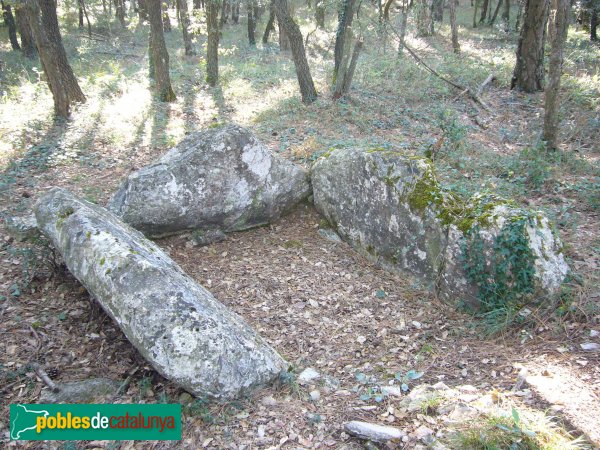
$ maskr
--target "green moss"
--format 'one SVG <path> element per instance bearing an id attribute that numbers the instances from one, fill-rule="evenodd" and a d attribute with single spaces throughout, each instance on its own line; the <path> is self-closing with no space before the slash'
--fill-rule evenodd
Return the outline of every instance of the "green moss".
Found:
<path id="1" fill-rule="evenodd" d="M 100 260 L 100 266 L 103 266 L 105 263 L 105 257 L 102 257 Z"/>
<path id="2" fill-rule="evenodd" d="M 91 232 L 89 231 L 87 232 L 86 233 L 86 238 L 89 239 L 91 238 Z"/>
<path id="3" fill-rule="evenodd" d="M 296 240 L 289 240 L 285 242 L 283 246 L 287 249 L 298 249 L 302 248 L 302 244 L 300 241 Z"/>
<path id="4" fill-rule="evenodd" d="M 65 219 L 74 213 L 74 209 L 70 206 L 65 208 L 59 212 L 58 217 L 62 219 Z"/>

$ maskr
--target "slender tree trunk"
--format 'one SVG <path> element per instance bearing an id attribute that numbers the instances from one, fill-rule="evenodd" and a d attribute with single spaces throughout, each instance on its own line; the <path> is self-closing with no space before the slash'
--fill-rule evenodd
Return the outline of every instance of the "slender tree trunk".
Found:
<path id="1" fill-rule="evenodd" d="M 190 20 L 187 0 L 177 0 L 177 7 L 179 14 L 179 21 L 181 26 L 185 50 L 185 54 L 189 56 L 191 55 L 195 55 L 191 35 L 189 30 L 190 26 Z"/>
<path id="2" fill-rule="evenodd" d="M 3 12 L 3 18 L 8 30 L 9 39 L 13 50 L 20 50 L 20 46 L 18 40 L 17 34 L 17 30 L 14 17 L 12 13 L 11 4 L 6 4 L 2 0 L 1 4 Z"/>
<path id="3" fill-rule="evenodd" d="M 200 0 L 193 0 L 193 9 L 196 10 L 203 8 L 203 2 Z"/>
<path id="4" fill-rule="evenodd" d="M 434 0 L 433 3 L 433 19 L 438 22 L 442 22 L 443 20 L 444 4 L 444 0 Z"/>
<path id="5" fill-rule="evenodd" d="M 78 0 L 78 25 L 79 29 L 83 29 L 84 27 L 84 19 L 83 8 L 81 2 L 81 0 Z"/>
<path id="6" fill-rule="evenodd" d="M 265 30 L 262 39 L 263 44 L 266 44 L 268 41 L 270 33 L 275 30 L 274 24 L 275 18 L 275 14 L 273 4 L 273 0 L 271 0 L 269 6 L 269 16 Z"/>
<path id="7" fill-rule="evenodd" d="M 317 94 L 311 74 L 306 55 L 302 35 L 298 26 L 289 13 L 289 9 L 286 0 L 274 0 L 274 6 L 278 21 L 284 29 L 288 37 L 295 66 L 303 103 L 308 104 L 314 102 L 317 98 Z"/>
<path id="8" fill-rule="evenodd" d="M 504 7 L 503 11 L 502 18 L 504 25 L 504 30 L 507 34 L 509 32 L 510 18 L 510 0 L 504 0 Z"/>
<path id="9" fill-rule="evenodd" d="M 495 9 L 493 14 L 488 23 L 489 25 L 493 25 L 496 19 L 499 12 L 501 6 L 503 2 L 503 0 L 498 0 L 498 2 Z"/>
<path id="10" fill-rule="evenodd" d="M 222 29 L 225 23 L 226 25 L 228 18 L 229 13 L 230 1 L 231 0 L 220 0 L 222 1 L 221 6 L 221 13 L 219 23 L 219 28 Z"/>
<path id="11" fill-rule="evenodd" d="M 119 21 L 122 27 L 125 28 L 126 24 L 125 19 L 125 11 L 124 0 L 114 0 L 115 6 L 115 15 Z"/>
<path id="12" fill-rule="evenodd" d="M 21 49 L 24 55 L 29 58 L 35 58 L 37 52 L 31 27 L 29 20 L 23 5 L 17 4 L 15 7 L 15 16 L 17 29 L 21 38 Z"/>
<path id="13" fill-rule="evenodd" d="M 545 109 L 543 139 L 547 145 L 547 149 L 552 150 L 558 148 L 559 108 L 559 99 L 560 81 L 562 73 L 564 47 L 567 35 L 569 18 L 570 4 L 570 0 L 557 0 L 556 11 L 554 23 L 550 25 L 553 29 L 552 49 L 549 64 L 549 75 L 548 84 L 545 91 Z"/>
<path id="14" fill-rule="evenodd" d="M 334 88 L 332 97 L 335 101 L 349 92 L 360 52 L 363 45 L 363 41 L 357 41 L 354 46 L 351 58 L 349 49 L 345 53 L 342 59 L 342 62 L 339 69 Z M 346 42 L 349 43 L 352 39 L 350 35 Z M 351 35 L 351 29 L 347 29 L 347 33 Z"/>
<path id="15" fill-rule="evenodd" d="M 417 37 L 425 37 L 433 35 L 433 23 L 432 12 L 433 0 L 419 0 L 417 7 L 416 15 L 417 29 Z"/>
<path id="16" fill-rule="evenodd" d="M 53 94 L 55 114 L 65 118 L 69 116 L 71 103 L 76 102 L 84 103 L 86 99 L 77 82 L 67 58 L 59 28 L 55 0 L 23 0 L 23 4 L 39 54 L 41 62 L 50 90 Z"/>
<path id="17" fill-rule="evenodd" d="M 477 27 L 477 16 L 480 0 L 475 0 L 473 16 L 472 27 L 475 28 Z"/>
<path id="18" fill-rule="evenodd" d="M 458 27 L 456 21 L 456 8 L 457 0 L 448 0 L 449 8 L 450 19 L 451 33 L 451 37 L 452 45 L 454 53 L 460 53 L 460 46 L 458 38 Z"/>
<path id="19" fill-rule="evenodd" d="M 322 29 L 325 29 L 325 0 L 315 0 L 315 21 L 317 26 Z"/>
<path id="20" fill-rule="evenodd" d="M 598 18 L 598 9 L 594 8 L 591 13 L 590 22 L 590 40 L 593 41 L 598 41 L 597 31 L 598 23 L 599 23 Z"/>
<path id="21" fill-rule="evenodd" d="M 220 32 L 219 25 L 219 13 L 220 5 L 219 0 L 206 0 L 205 7 L 207 27 L 207 32 L 208 36 L 207 41 L 207 70 L 206 81 L 211 86 L 215 86 L 218 82 L 218 74 L 219 70 L 218 59 L 218 52 Z"/>
<path id="22" fill-rule="evenodd" d="M 354 16 L 355 6 L 355 0 L 343 0 L 339 13 L 338 20 L 338 25 L 336 33 L 336 38 L 334 50 L 334 62 L 333 83 L 334 87 L 345 50 L 347 33 L 347 29 L 351 27 Z"/>
<path id="23" fill-rule="evenodd" d="M 290 51 L 290 44 L 286 29 L 282 23 L 280 19 L 278 14 L 276 13 L 278 28 L 278 35 L 280 52 L 286 52 Z M 285 2 L 287 9 L 288 7 L 287 15 L 291 17 L 289 9 L 289 5 Z M 277 11 L 275 4 L 278 0 L 274 0 L 275 12 Z"/>
<path id="24" fill-rule="evenodd" d="M 234 24 L 238 24 L 239 22 L 240 6 L 240 0 L 232 0 L 231 9 L 231 15 L 232 21 Z M 255 23 L 258 20 L 256 16 L 258 15 L 254 14 L 254 19 Z M 255 8 L 256 10 L 256 5 Z"/>
<path id="25" fill-rule="evenodd" d="M 549 5 L 549 0 L 526 0 L 523 26 L 520 34 L 516 56 L 517 60 L 511 82 L 511 89 L 516 88 L 526 92 L 533 92 L 543 90 L 544 75 L 544 46 Z"/>
<path id="26" fill-rule="evenodd" d="M 161 1 L 161 11 L 162 17 L 163 31 L 166 32 L 171 32 L 172 28 L 172 27 L 169 14 L 169 6 L 167 2 Z"/>
<path id="27" fill-rule="evenodd" d="M 147 21 L 148 21 L 148 15 L 147 8 L 146 4 L 147 0 L 138 0 L 138 15 L 140 23 Z"/>
<path id="28" fill-rule="evenodd" d="M 256 0 L 246 0 L 247 14 L 247 29 L 249 45 L 253 47 L 256 46 L 255 32 L 256 24 L 255 11 L 256 13 Z"/>
<path id="29" fill-rule="evenodd" d="M 489 0 L 483 0 L 483 1 L 480 18 L 479 21 L 480 24 L 485 23 L 485 20 L 487 15 L 489 4 Z"/>
<path id="30" fill-rule="evenodd" d="M 519 31 L 521 27 L 521 22 L 525 0 L 518 0 L 519 2 L 516 20 L 515 23 L 515 32 L 519 32 Z"/>
<path id="31" fill-rule="evenodd" d="M 155 91 L 160 100 L 166 102 L 174 101 L 176 97 L 171 85 L 169 70 L 169 57 L 163 34 L 163 28 L 161 0 L 146 0 L 146 4 L 148 12 L 150 25 L 149 47 L 152 63 L 150 70 L 154 72 Z"/>
<path id="32" fill-rule="evenodd" d="M 398 31 L 399 39 L 398 56 L 401 57 L 403 56 L 404 48 L 404 44 L 406 32 L 408 14 L 409 10 L 407 5 L 403 4 L 399 14 L 398 21 Z"/>

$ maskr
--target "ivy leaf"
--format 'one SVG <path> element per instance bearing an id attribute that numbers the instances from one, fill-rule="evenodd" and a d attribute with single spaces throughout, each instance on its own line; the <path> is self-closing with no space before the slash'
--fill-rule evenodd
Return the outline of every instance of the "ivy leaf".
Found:
<path id="1" fill-rule="evenodd" d="M 368 394 L 363 394 L 358 398 L 363 401 L 367 401 L 371 399 L 371 395 L 367 393 Z"/>
<path id="2" fill-rule="evenodd" d="M 364 373 L 360 372 L 356 374 L 355 377 L 357 380 L 357 381 L 361 382 L 361 383 L 366 381 L 366 375 Z"/>
<path id="3" fill-rule="evenodd" d="M 403 392 L 407 392 L 409 389 L 409 388 L 408 384 L 404 383 L 402 383 L 401 388 Z"/>
<path id="4" fill-rule="evenodd" d="M 422 377 L 424 373 L 422 372 L 416 372 L 415 370 L 411 370 L 407 372 L 406 377 L 410 380 L 414 380 L 418 379 Z"/>
<path id="5" fill-rule="evenodd" d="M 377 290 L 379 291 L 376 291 L 376 296 L 378 299 L 382 299 L 385 298 L 386 294 L 385 291 L 381 290 Z"/>
<path id="6" fill-rule="evenodd" d="M 66 312 L 62 312 L 58 315 L 58 319 L 61 321 L 62 321 L 66 320 L 67 316 Z"/>

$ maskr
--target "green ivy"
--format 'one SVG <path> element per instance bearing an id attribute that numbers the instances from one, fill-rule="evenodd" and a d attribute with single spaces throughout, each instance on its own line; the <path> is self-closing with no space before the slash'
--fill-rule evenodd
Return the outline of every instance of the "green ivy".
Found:
<path id="1" fill-rule="evenodd" d="M 494 241 L 492 261 L 487 262 L 485 254 L 485 244 L 480 232 L 480 225 L 476 225 L 467 233 L 463 248 L 464 267 L 469 281 L 478 285 L 478 296 L 481 306 L 481 312 L 485 313 L 509 307 L 516 307 L 524 305 L 534 292 L 535 256 L 531 250 L 526 229 L 527 225 L 534 225 L 535 217 L 528 215 L 509 218 Z"/>

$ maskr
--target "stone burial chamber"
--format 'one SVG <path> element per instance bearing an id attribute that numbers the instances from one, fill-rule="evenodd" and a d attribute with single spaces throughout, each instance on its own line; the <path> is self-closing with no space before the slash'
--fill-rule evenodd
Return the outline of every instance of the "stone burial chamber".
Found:
<path id="1" fill-rule="evenodd" d="M 68 268 L 119 326 L 131 343 L 158 372 L 193 394 L 223 401 L 246 395 L 252 390 L 270 383 L 288 366 L 281 356 L 260 337 L 245 321 L 214 298 L 212 294 L 185 274 L 175 262 L 156 245 L 106 209 L 78 198 L 64 189 L 55 188 L 40 197 L 35 206 L 35 214 L 39 229 L 61 254 Z"/>
<path id="2" fill-rule="evenodd" d="M 445 300 L 490 309 L 509 300 L 517 303 L 528 297 L 542 298 L 557 292 L 569 270 L 562 253 L 562 244 L 547 218 L 538 212 L 525 210 L 510 202 L 491 195 L 478 194 L 466 201 L 439 186 L 431 162 L 427 159 L 387 149 L 339 149 L 320 158 L 313 166 L 311 175 L 315 206 L 344 240 L 367 257 L 388 269 L 414 275 Z"/>
<path id="3" fill-rule="evenodd" d="M 124 221 L 150 237 L 159 237 L 190 230 L 209 233 L 216 236 L 233 231 L 240 231 L 272 222 L 310 194 L 308 174 L 302 169 L 290 162 L 273 154 L 247 130 L 236 125 L 228 125 L 192 134 L 155 162 L 129 175 L 112 198 L 108 208 Z"/>

